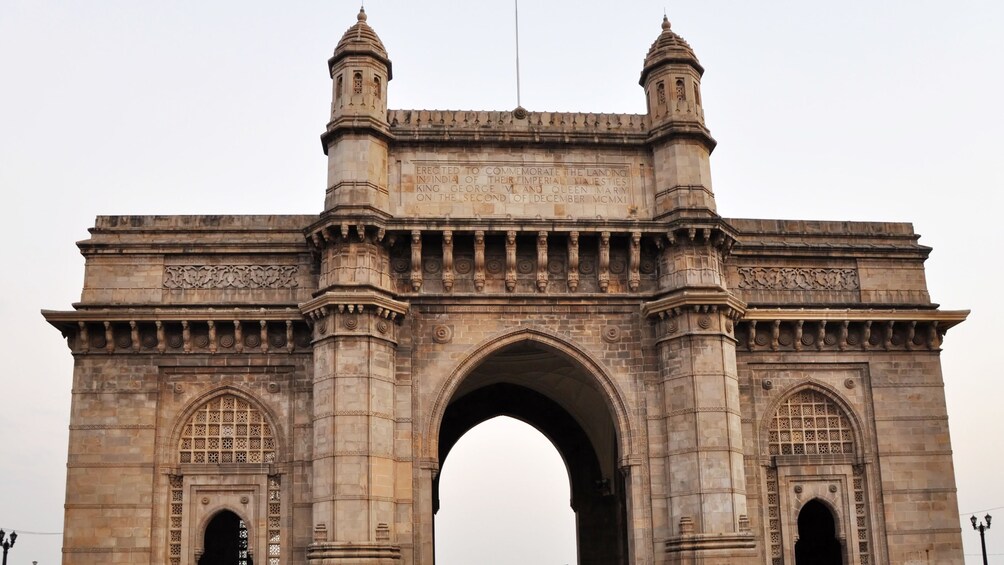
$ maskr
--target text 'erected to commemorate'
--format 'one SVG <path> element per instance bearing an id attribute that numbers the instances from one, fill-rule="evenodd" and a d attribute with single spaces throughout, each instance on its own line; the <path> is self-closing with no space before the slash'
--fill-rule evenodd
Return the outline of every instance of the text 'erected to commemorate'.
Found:
<path id="1" fill-rule="evenodd" d="M 438 203 L 442 202 L 508 204 L 590 204 L 625 205 L 630 203 L 630 174 L 627 166 L 551 165 L 489 165 L 415 164 L 415 197 L 418 202 Z"/>

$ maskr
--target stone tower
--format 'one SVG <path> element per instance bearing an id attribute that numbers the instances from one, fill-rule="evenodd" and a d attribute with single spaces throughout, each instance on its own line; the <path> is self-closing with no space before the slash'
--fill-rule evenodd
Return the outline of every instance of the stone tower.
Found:
<path id="1" fill-rule="evenodd" d="M 385 48 L 374 30 L 368 25 L 365 11 L 360 9 L 357 23 L 344 33 L 328 63 L 333 87 L 331 117 L 322 139 L 322 145 L 329 161 L 325 210 L 340 214 L 355 213 L 386 215 L 388 211 L 388 141 L 390 136 L 387 120 L 387 96 L 388 84 L 392 77 L 392 67 Z"/>
<path id="2" fill-rule="evenodd" d="M 705 125 L 700 93 L 700 82 L 704 70 L 689 44 L 672 30 L 668 18 L 664 17 L 661 33 L 651 47 L 645 59 L 640 81 L 645 90 L 650 124 L 650 141 L 655 159 L 656 195 L 656 218 L 699 215 L 714 216 L 716 211 L 710 173 L 710 154 L 716 143 Z"/>
<path id="3" fill-rule="evenodd" d="M 63 565 L 255 563 L 271 565 L 430 565 L 434 562 L 440 473 L 457 441 L 474 426 L 500 414 L 522 419 L 549 437 L 567 465 L 581 565 L 779 565 L 813 557 L 846 564 L 963 563 L 939 357 L 945 333 L 968 313 L 939 310 L 927 293 L 923 264 L 928 254 L 909 224 L 728 219 L 717 215 L 708 162 L 715 143 L 705 124 L 699 83 L 705 69 L 667 20 L 645 59 L 640 81 L 648 101 L 646 114 L 409 110 L 386 109 L 392 63 L 362 10 L 327 62 L 333 86 L 330 119 L 320 140 L 328 159 L 328 181 L 321 213 L 295 216 L 101 216 L 79 247 L 86 260 L 83 293 L 73 310 L 42 313 L 66 338 L 74 360 Z"/>

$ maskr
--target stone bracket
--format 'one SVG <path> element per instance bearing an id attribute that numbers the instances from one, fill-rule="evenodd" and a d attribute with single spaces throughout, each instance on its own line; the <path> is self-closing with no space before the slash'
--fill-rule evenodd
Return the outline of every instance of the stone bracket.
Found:
<path id="1" fill-rule="evenodd" d="M 778 350 L 802 351 L 807 348 L 821 350 L 831 347 L 841 350 L 913 350 L 917 349 L 938 350 L 948 329 L 964 321 L 969 314 L 969 310 L 953 311 L 906 309 L 749 309 L 741 321 L 744 327 L 742 332 L 737 331 L 737 337 L 742 337 L 747 351 Z"/>
<path id="2" fill-rule="evenodd" d="M 724 312 L 728 318 L 735 321 L 741 319 L 746 311 L 746 303 L 725 291 L 718 289 L 685 289 L 653 301 L 642 304 L 642 314 L 649 319 L 655 317 L 662 319 L 678 316 L 687 308 L 699 308 L 711 306 Z"/>
<path id="3" fill-rule="evenodd" d="M 343 312 L 355 312 L 372 311 L 379 317 L 394 321 L 402 319 L 407 313 L 410 307 L 409 303 L 398 301 L 372 291 L 362 291 L 358 292 L 327 292 L 305 303 L 300 305 L 300 309 L 310 324 L 334 311 Z"/>

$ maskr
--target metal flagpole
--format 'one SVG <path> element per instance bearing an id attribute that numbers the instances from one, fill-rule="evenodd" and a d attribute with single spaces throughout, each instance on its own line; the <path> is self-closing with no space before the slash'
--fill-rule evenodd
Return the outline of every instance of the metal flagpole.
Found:
<path id="1" fill-rule="evenodd" d="M 520 80 L 519 46 L 518 10 L 518 0 L 514 0 L 515 14 L 515 29 L 516 51 L 516 75 L 517 97 L 517 107 L 521 107 Z"/>

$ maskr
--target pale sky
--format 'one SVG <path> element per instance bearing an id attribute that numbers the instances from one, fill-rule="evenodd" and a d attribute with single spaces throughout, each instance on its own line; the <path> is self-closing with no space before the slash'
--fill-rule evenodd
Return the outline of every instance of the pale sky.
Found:
<path id="1" fill-rule="evenodd" d="M 984 1 L 698 2 L 566 0 L 524 2 L 520 6 L 522 105 L 531 110 L 643 113 L 645 96 L 636 81 L 666 7 L 674 29 L 691 43 L 706 70 L 702 85 L 707 123 L 719 144 L 711 159 L 719 212 L 728 217 L 910 221 L 933 252 L 926 265 L 931 298 L 947 309 L 973 309 L 969 320 L 948 333 L 942 355 L 967 564 L 979 564 L 979 537 L 967 523 L 970 512 L 1004 514 L 1001 370 L 995 360 L 994 322 L 1004 319 L 1004 310 L 996 296 L 1004 271 L 998 233 L 1004 183 L 1000 154 L 1004 147 L 1004 33 L 1004 1 Z M 359 4 L 342 0 L 294 2 L 52 2 L 0 0 L 0 187 L 5 215 L 0 282 L 0 346 L 6 366 L 0 378 L 0 527 L 20 532 L 10 563 L 58 564 L 61 536 L 39 533 L 61 532 L 72 359 L 58 332 L 42 321 L 39 309 L 68 309 L 79 298 L 83 263 L 75 246 L 99 214 L 318 214 L 323 204 L 326 162 L 318 139 L 328 115 L 331 89 L 325 63 L 343 32 L 354 23 Z M 449 1 L 369 0 L 366 12 L 394 62 L 388 98 L 392 108 L 504 110 L 516 107 L 512 0 Z M 491 471 L 485 451 L 506 444 L 530 445 L 510 428 L 493 426 L 457 445 L 473 455 L 466 464 L 457 450 L 444 469 L 444 513 L 448 508 L 446 488 Z M 567 511 L 560 459 L 553 453 L 525 458 L 545 469 Z M 556 553 L 539 563 L 560 563 L 567 553 L 567 521 L 541 542 Z M 514 487 L 515 469 L 493 482 L 513 490 L 484 499 L 531 496 L 520 512 L 540 497 L 528 487 Z M 1004 531 L 988 531 L 988 551 L 1004 556 Z M 513 546 L 528 537 L 514 534 L 499 541 L 480 540 L 484 547 Z M 460 509 L 475 536 L 494 530 Z"/>

